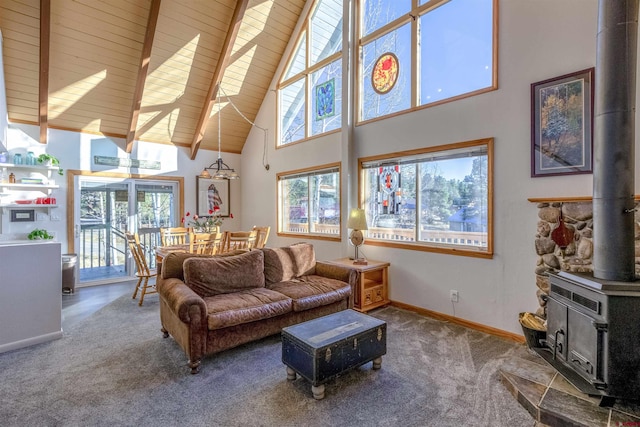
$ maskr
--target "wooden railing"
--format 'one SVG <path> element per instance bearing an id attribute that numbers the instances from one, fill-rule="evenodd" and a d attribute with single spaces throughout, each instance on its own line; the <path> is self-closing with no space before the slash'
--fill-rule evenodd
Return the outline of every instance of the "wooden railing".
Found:
<path id="1" fill-rule="evenodd" d="M 415 231 L 412 229 L 392 228 L 370 227 L 367 234 L 369 238 L 385 240 L 402 241 L 415 241 Z"/>
<path id="2" fill-rule="evenodd" d="M 420 241 L 434 243 L 459 245 L 476 246 L 482 247 L 487 245 L 487 234 L 480 232 L 468 232 L 426 229 L 422 229 L 420 233 Z M 368 229 L 367 236 L 373 239 L 396 241 L 411 242 L 415 242 L 415 232 L 413 229 L 401 228 L 392 228 L 372 227 Z M 333 224 L 324 224 L 316 223 L 313 225 L 314 233 L 325 234 L 338 235 L 340 231 L 339 225 Z M 290 223 L 287 232 L 292 233 L 308 234 L 308 225 L 305 223 Z"/>
<path id="3" fill-rule="evenodd" d="M 455 244 L 471 246 L 487 246 L 487 233 L 477 232 L 446 231 L 428 230 L 422 230 L 421 235 L 421 240 L 427 242 L 450 244 Z"/>
<path id="4" fill-rule="evenodd" d="M 312 233 L 317 234 L 321 234 L 340 235 L 340 229 L 339 225 L 335 224 L 314 223 Z M 307 223 L 289 223 L 288 227 L 286 227 L 286 232 L 290 233 L 309 234 L 309 228 Z"/>
<path id="5" fill-rule="evenodd" d="M 339 235 L 340 233 L 340 229 L 339 225 L 335 224 L 314 223 L 313 228 L 315 233 L 328 234 Z"/>

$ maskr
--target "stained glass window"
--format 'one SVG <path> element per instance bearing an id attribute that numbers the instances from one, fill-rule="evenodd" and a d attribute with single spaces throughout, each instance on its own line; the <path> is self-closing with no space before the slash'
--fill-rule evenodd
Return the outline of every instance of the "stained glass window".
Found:
<path id="1" fill-rule="evenodd" d="M 409 68 L 403 65 L 411 63 L 411 51 L 410 46 L 402 41 L 410 37 L 410 25 L 406 24 L 399 28 L 372 41 L 363 47 L 362 64 L 365 73 L 361 79 L 363 87 L 363 98 L 361 102 L 361 119 L 365 120 L 379 117 L 410 108 L 411 104 L 411 78 Z M 394 62 L 398 64 L 394 83 L 385 85 L 382 92 L 376 89 L 376 83 L 383 84 L 384 78 L 376 82 L 373 77 L 375 67 L 379 62 L 382 69 L 388 65 L 392 70 Z M 389 78 L 391 73 L 387 73 L 382 75 Z M 394 58 L 390 62 L 388 58 Z M 388 84 L 392 80 L 387 80 Z"/>
<path id="2" fill-rule="evenodd" d="M 380 94 L 384 94 L 390 91 L 397 81 L 399 70 L 399 66 L 397 58 L 394 54 L 389 52 L 379 57 L 374 66 L 371 73 L 371 78 L 374 91 Z"/>
<path id="3" fill-rule="evenodd" d="M 341 98 L 342 84 L 342 64 L 340 59 L 318 70 L 311 75 L 311 80 L 314 87 L 312 94 L 312 105 L 314 106 L 313 119 L 310 124 L 311 130 L 311 135 L 316 135 L 340 128 L 341 124 L 342 108 Z"/>
<path id="4" fill-rule="evenodd" d="M 460 255 L 492 257 L 492 167 L 493 139 L 486 139 L 459 143 L 442 147 L 431 147 L 418 152 L 396 153 L 383 158 L 376 156 L 370 160 L 366 158 L 361 159 L 361 182 L 363 198 L 361 207 L 366 211 L 369 225 L 367 240 L 388 241 L 407 249 L 427 250 Z"/>
<path id="5" fill-rule="evenodd" d="M 320 84 L 316 85 L 315 104 L 315 120 L 321 120 L 335 115 L 335 78 Z"/>
<path id="6" fill-rule="evenodd" d="M 400 112 L 411 111 L 415 108 L 497 89 L 496 59 L 495 14 L 498 0 L 361 0 L 359 10 L 359 18 L 362 30 L 358 42 L 361 56 L 358 85 L 360 92 L 357 121 L 361 122 Z"/>

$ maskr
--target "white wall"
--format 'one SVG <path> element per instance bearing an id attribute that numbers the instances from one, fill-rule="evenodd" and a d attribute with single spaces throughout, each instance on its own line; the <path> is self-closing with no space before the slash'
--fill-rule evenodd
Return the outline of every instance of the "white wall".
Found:
<path id="1" fill-rule="evenodd" d="M 5 150 L 8 122 L 7 114 L 6 93 L 6 89 L 4 76 L 3 53 L 3 40 L 2 33 L 0 30 L 0 152 Z"/>
<path id="2" fill-rule="evenodd" d="M 356 127 L 354 134 L 354 155 L 360 157 L 489 137 L 495 137 L 494 188 L 494 257 L 490 260 L 364 245 L 363 251 L 368 258 L 390 261 L 390 296 L 392 300 L 455 316 L 492 327 L 521 334 L 517 313 L 534 310 L 538 307 L 534 273 L 536 258 L 533 241 L 536 232 L 537 214 L 535 205 L 526 200 L 531 197 L 556 196 L 590 196 L 592 192 L 592 175 L 530 178 L 531 83 L 595 66 L 597 14 L 597 0 L 501 0 L 499 12 L 499 90 L 489 93 Z M 243 150 L 243 227 L 255 223 L 276 226 L 276 172 L 343 160 L 340 135 L 334 135 L 275 150 L 274 138 L 276 118 L 275 93 L 270 91 L 256 120 L 259 125 L 270 129 L 268 148 L 270 171 L 265 171 L 258 162 L 262 157 L 262 132 L 253 130 Z M 345 255 L 353 250 L 344 237 L 342 244 L 313 240 L 319 259 L 330 259 Z M 294 240 L 273 235 L 268 245 L 286 245 Z M 455 305 L 449 301 L 449 289 L 459 290 L 460 301 Z M 640 181 L 636 172 L 636 189 Z"/>
<path id="3" fill-rule="evenodd" d="M 124 152 L 125 143 L 123 139 L 52 129 L 48 130 L 48 144 L 44 145 L 38 142 L 40 128 L 30 125 L 10 124 L 7 147 L 11 156 L 17 152 L 22 153 L 24 158 L 27 151 L 33 151 L 36 156 L 45 152 L 56 156 L 64 170 L 79 170 L 95 172 L 108 172 L 126 174 L 138 174 L 152 177 L 156 175 L 184 177 L 184 199 L 185 211 L 196 212 L 196 176 L 201 172 L 203 167 L 209 165 L 217 159 L 217 153 L 209 150 L 200 150 L 195 161 L 191 161 L 189 148 L 142 142 L 136 142 L 130 155 Z M 55 233 L 56 239 L 62 243 L 63 253 L 67 251 L 68 245 L 66 241 L 67 223 L 66 219 L 67 187 L 67 173 L 62 177 L 54 175 L 60 188 L 53 191 L 52 196 L 56 198 L 60 208 L 52 210 L 52 214 L 39 221 L 22 223 L 9 223 L 7 215 L 1 215 L 2 223 L 0 240 L 24 239 L 29 232 L 35 228 L 44 228 Z M 161 161 L 161 170 L 155 170 L 95 165 L 92 159 L 95 155 L 155 161 Z M 241 199 L 239 195 L 241 182 L 230 181 L 230 193 L 231 211 L 236 219 L 226 219 L 222 229 L 238 229 L 240 225 Z M 224 153 L 223 157 L 226 163 L 240 173 L 240 155 Z M 52 220 L 54 216 L 60 217 L 60 221 Z"/>

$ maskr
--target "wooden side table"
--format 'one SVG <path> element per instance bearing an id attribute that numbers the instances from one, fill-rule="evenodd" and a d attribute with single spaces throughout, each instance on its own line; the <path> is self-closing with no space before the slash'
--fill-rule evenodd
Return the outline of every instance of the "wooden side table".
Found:
<path id="1" fill-rule="evenodd" d="M 375 308 L 388 304 L 390 301 L 388 297 L 388 268 L 390 264 L 386 262 L 367 260 L 369 265 L 362 265 L 354 264 L 352 259 L 346 258 L 328 261 L 330 262 L 351 268 L 357 271 L 359 275 L 354 297 L 354 309 L 362 312 L 366 312 Z"/>

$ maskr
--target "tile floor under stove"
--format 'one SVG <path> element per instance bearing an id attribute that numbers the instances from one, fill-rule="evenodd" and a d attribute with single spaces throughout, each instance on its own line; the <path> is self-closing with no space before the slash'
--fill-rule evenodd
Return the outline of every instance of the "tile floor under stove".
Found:
<path id="1" fill-rule="evenodd" d="M 527 357 L 515 357 L 507 361 L 500 370 L 502 382 L 520 403 L 524 406 L 537 422 L 536 426 L 574 426 L 597 427 L 640 427 L 640 401 L 633 402 L 617 399 L 611 407 L 600 407 L 600 398 L 590 396 L 582 393 L 578 390 L 535 352 L 530 349 Z"/>

